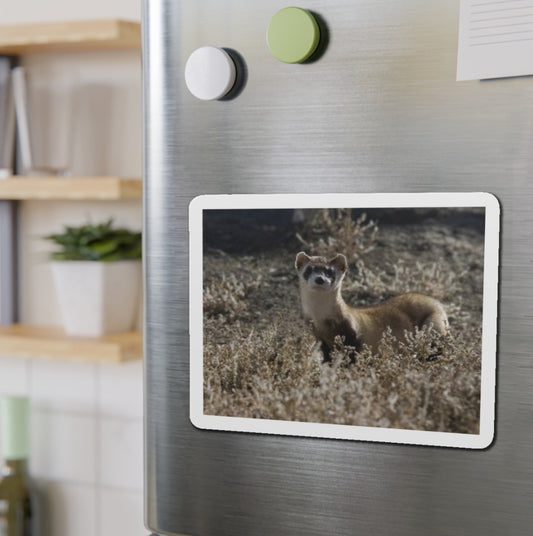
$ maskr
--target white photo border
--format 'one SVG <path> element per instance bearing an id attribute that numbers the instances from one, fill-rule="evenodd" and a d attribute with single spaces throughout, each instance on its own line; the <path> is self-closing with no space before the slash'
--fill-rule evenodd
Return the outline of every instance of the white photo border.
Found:
<path id="1" fill-rule="evenodd" d="M 355 440 L 476 449 L 485 449 L 492 443 L 494 436 L 497 336 L 498 286 L 500 228 L 500 203 L 493 194 L 482 192 L 458 192 L 454 193 L 389 193 L 335 194 L 262 194 L 204 195 L 194 198 L 189 205 L 190 269 L 189 327 L 190 333 L 190 419 L 193 425 L 201 429 L 351 440 Z M 256 209 L 368 208 L 455 208 L 459 207 L 484 208 L 485 214 L 481 385 L 479 434 L 469 434 L 304 422 L 205 415 L 203 409 L 203 210 Z"/>

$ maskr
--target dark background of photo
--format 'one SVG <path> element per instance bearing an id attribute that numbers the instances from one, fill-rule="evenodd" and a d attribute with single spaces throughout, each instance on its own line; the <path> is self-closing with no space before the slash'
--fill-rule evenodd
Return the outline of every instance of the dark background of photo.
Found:
<path id="1" fill-rule="evenodd" d="M 230 210 L 205 210 L 203 222 L 204 232 L 204 248 L 220 249 L 233 253 L 249 253 L 273 248 L 278 249 L 282 247 L 297 247 L 299 243 L 295 236 L 295 230 L 298 226 L 295 220 L 295 213 L 305 214 L 309 217 L 316 211 L 312 209 L 295 211 L 294 209 L 234 209 Z M 380 226 L 397 225 L 421 225 L 425 222 L 444 226 L 450 229 L 469 229 L 484 235 L 485 223 L 485 214 L 483 208 L 386 208 L 352 209 L 352 217 L 356 219 L 365 213 L 369 219 L 378 221 Z"/>

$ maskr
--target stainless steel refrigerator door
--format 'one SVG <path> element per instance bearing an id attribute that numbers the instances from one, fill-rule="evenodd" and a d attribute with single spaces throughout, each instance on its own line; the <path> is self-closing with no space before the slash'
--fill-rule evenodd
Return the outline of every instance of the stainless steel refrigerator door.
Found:
<path id="1" fill-rule="evenodd" d="M 203 536 L 355 535 L 469 535 L 530 534 L 533 526 L 533 401 L 533 362 L 530 351 L 533 310 L 531 274 L 533 245 L 531 204 L 533 200 L 533 78 L 455 83 L 459 3 L 446 0 L 358 0 L 309 0 L 303 7 L 321 14 L 329 29 L 329 48 L 317 63 L 290 66 L 273 59 L 265 43 L 265 34 L 271 15 L 288 4 L 274 0 L 144 0 L 145 141 L 146 398 L 146 522 L 155 533 Z M 203 431 L 194 428 L 189 421 L 188 364 L 188 245 L 187 206 L 194 196 L 207 193 L 315 193 L 332 192 L 492 191 L 503 205 L 496 440 L 484 452 Z M 227 102 L 199 102 L 187 92 L 183 75 L 186 58 L 195 48 L 205 45 L 234 48 L 245 58 L 249 81 L 239 97 Z"/>

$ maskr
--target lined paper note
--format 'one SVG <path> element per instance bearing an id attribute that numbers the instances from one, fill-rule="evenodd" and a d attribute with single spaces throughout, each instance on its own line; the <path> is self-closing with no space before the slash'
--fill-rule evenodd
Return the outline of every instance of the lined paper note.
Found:
<path id="1" fill-rule="evenodd" d="M 533 74 L 533 0 L 461 0 L 460 13 L 457 80 L 465 80 L 495 78 L 528 75 Z"/>

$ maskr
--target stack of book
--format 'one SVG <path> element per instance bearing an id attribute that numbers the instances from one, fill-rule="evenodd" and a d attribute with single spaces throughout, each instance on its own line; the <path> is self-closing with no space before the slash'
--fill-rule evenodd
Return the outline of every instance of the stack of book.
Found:
<path id="1" fill-rule="evenodd" d="M 11 57 L 0 56 L 0 179 L 12 175 L 13 171 L 14 149 L 15 123 L 15 117 L 13 95 L 11 81 Z"/>

